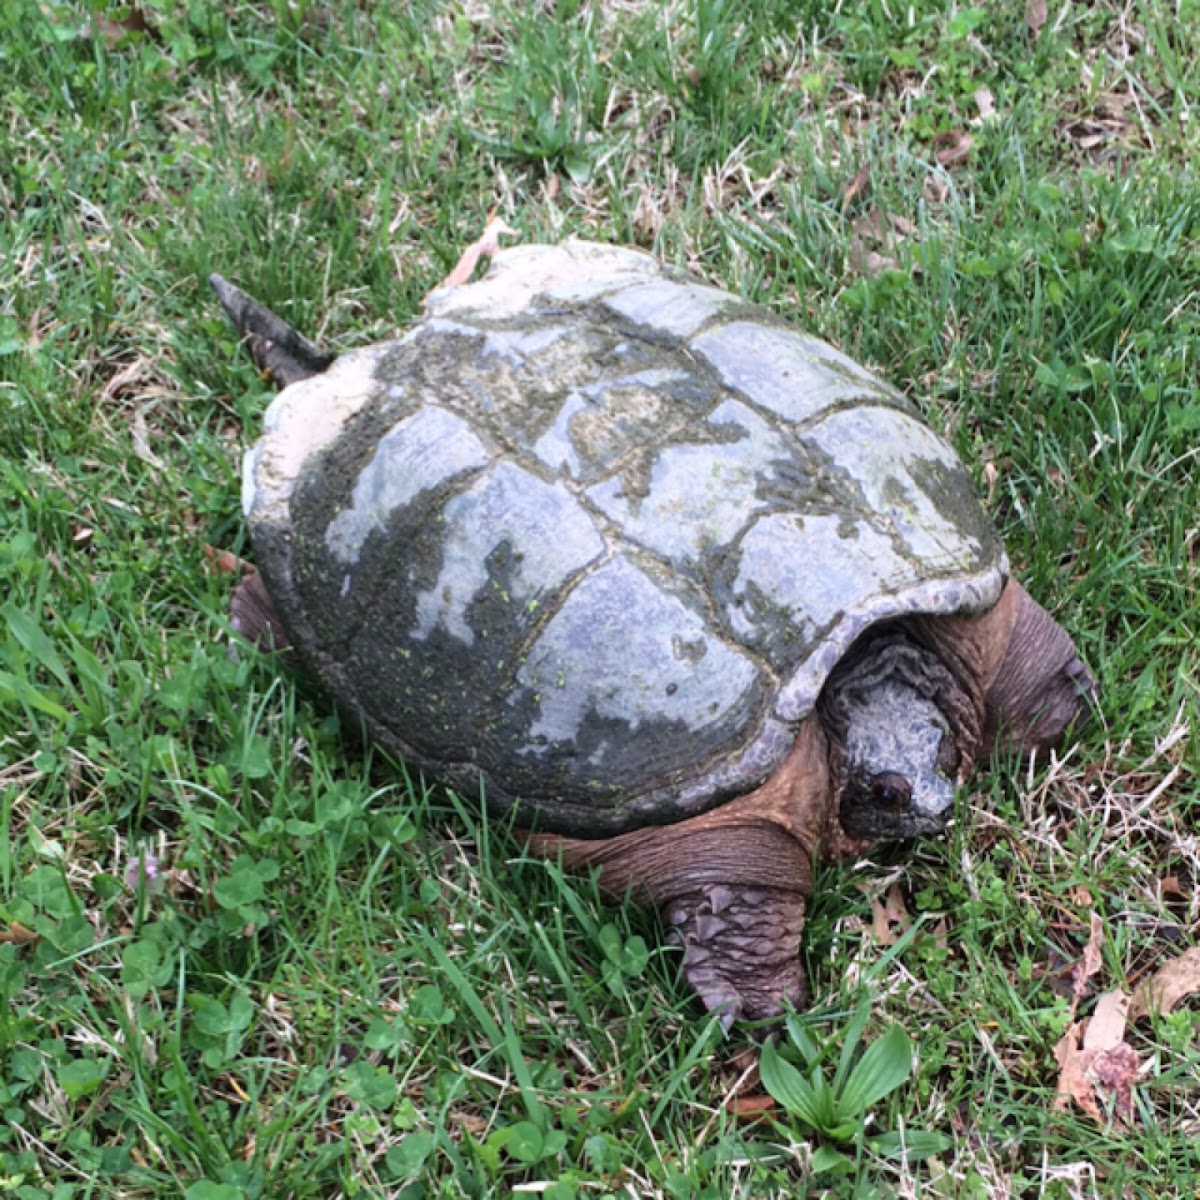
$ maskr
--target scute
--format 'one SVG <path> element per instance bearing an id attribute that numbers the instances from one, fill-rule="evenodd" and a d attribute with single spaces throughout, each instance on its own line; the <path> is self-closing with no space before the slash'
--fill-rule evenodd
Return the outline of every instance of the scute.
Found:
<path id="1" fill-rule="evenodd" d="M 982 612 L 997 601 L 1007 570 L 1002 549 L 953 450 L 918 420 L 910 404 L 845 356 L 735 297 L 692 281 L 639 252 L 576 242 L 503 250 L 482 282 L 432 294 L 428 317 L 402 338 L 340 358 L 329 372 L 282 391 L 246 461 L 244 499 L 261 570 L 298 647 L 330 692 L 388 748 L 466 787 L 482 783 L 488 802 L 551 829 L 594 835 L 681 818 L 756 786 L 780 764 L 830 670 L 869 624 L 916 613 Z"/>

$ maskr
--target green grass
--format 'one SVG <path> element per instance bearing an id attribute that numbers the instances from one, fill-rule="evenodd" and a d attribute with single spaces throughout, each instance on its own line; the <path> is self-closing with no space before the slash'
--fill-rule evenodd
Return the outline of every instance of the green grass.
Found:
<path id="1" fill-rule="evenodd" d="M 1129 1128 L 1054 1111 L 1054 1046 L 1068 1022 L 1069 966 L 1083 955 L 1091 909 L 1105 922 L 1104 963 L 1088 994 L 1131 985 L 1197 939 L 1200 674 L 1200 193 L 1195 0 L 1056 6 L 1035 42 L 1021 5 L 752 3 L 572 4 L 143 3 L 152 36 L 92 27 L 94 4 L 9 0 L 0 13 L 0 575 L 6 583 L 0 662 L 0 931 L 0 1193 L 20 1197 L 235 1197 L 760 1196 L 1194 1196 L 1200 1172 L 1197 1004 L 1137 1025 L 1129 1036 L 1145 1066 Z M 522 857 L 518 838 L 481 822 L 475 797 L 454 798 L 345 741 L 324 704 L 256 658 L 226 656 L 228 576 L 207 569 L 205 544 L 249 554 L 238 506 L 238 462 L 268 398 L 203 282 L 218 269 L 336 348 L 369 342 L 409 320 L 494 207 L 530 241 L 573 234 L 634 243 L 791 316 L 912 392 L 976 471 L 1018 574 L 1073 634 L 1100 679 L 1103 716 L 1049 768 L 1005 760 L 974 780 L 950 837 L 823 871 L 806 949 L 818 1036 L 835 1040 L 865 997 L 874 1005 L 870 1035 L 899 1022 L 918 1052 L 914 1079 L 878 1106 L 874 1126 L 941 1132 L 951 1148 L 909 1169 L 866 1157 L 853 1178 L 811 1175 L 812 1140 L 780 1110 L 747 1122 L 728 1101 L 757 1088 L 753 1042 L 702 1017 L 646 914 L 603 908 L 589 884 Z M 872 901 L 896 882 L 922 929 L 892 951 L 871 940 Z M 150 853 L 160 878 L 138 885 L 137 857 Z"/>

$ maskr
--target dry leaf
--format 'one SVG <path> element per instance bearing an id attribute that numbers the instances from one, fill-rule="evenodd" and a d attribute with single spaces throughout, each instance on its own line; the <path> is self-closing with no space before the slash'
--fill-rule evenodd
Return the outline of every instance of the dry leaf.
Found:
<path id="1" fill-rule="evenodd" d="M 1130 1001 L 1128 996 L 1119 990 L 1106 993 L 1098 999 L 1093 1015 L 1083 1031 L 1083 1050 L 1094 1055 L 1113 1049 L 1123 1041 Z"/>
<path id="2" fill-rule="evenodd" d="M 1060 1069 L 1054 1106 L 1057 1110 L 1066 1111 L 1073 1100 L 1086 1112 L 1098 1121 L 1102 1121 L 1102 1115 L 1097 1105 L 1094 1090 L 1086 1072 L 1087 1061 L 1079 1048 L 1078 1037 L 1083 1023 L 1072 1023 L 1054 1048 L 1055 1059 Z"/>
<path id="3" fill-rule="evenodd" d="M 493 212 L 489 216 L 483 232 L 479 239 L 464 250 L 457 264 L 438 287 L 445 288 L 459 287 L 469 281 L 480 258 L 493 256 L 499 248 L 499 237 L 505 234 L 517 234 L 503 220 Z"/>
<path id="4" fill-rule="evenodd" d="M 726 1105 L 726 1111 L 737 1117 L 744 1119 L 755 1119 L 765 1112 L 773 1110 L 776 1106 L 776 1102 L 771 1096 L 764 1094 L 738 1096 L 731 1098 Z"/>
<path id="5" fill-rule="evenodd" d="M 893 884 L 884 899 L 876 897 L 873 903 L 873 918 L 872 925 L 874 938 L 880 946 L 893 946 L 898 939 L 911 925 L 911 920 L 906 910 L 898 884 Z"/>
<path id="6" fill-rule="evenodd" d="M 869 183 L 870 174 L 869 163 L 864 162 L 844 191 L 842 197 L 842 206 L 843 212 L 856 197 L 863 193 Z"/>
<path id="7" fill-rule="evenodd" d="M 983 475 L 986 487 L 986 502 L 989 507 L 993 504 L 995 491 L 999 476 L 999 472 L 994 462 L 990 461 L 984 462 L 983 471 Z"/>
<path id="8" fill-rule="evenodd" d="M 1072 1101 L 1099 1123 L 1105 1120 L 1103 1105 L 1111 1096 L 1115 1114 L 1123 1121 L 1130 1120 L 1133 1112 L 1132 1087 L 1140 1068 L 1136 1052 L 1123 1040 L 1130 1003 L 1129 997 L 1119 990 L 1101 995 L 1092 1018 L 1086 1023 L 1073 1023 L 1053 1050 L 1060 1070 L 1054 1107 L 1064 1111 Z"/>
<path id="9" fill-rule="evenodd" d="M 9 925 L 7 929 L 0 929 L 0 943 L 19 944 L 31 944 L 40 940 L 40 935 L 17 922 L 13 921 Z"/>
<path id="10" fill-rule="evenodd" d="M 974 142 L 969 134 L 962 130 L 952 130 L 939 135 L 935 140 L 936 151 L 935 156 L 937 162 L 944 167 L 952 165 L 966 158 Z"/>
<path id="11" fill-rule="evenodd" d="M 1165 1014 L 1171 1012 L 1180 1001 L 1200 991 L 1200 947 L 1193 947 L 1163 965 L 1152 977 L 1137 988 L 1129 1012 L 1130 1019 L 1136 1019 L 1156 1011 Z"/>
<path id="12" fill-rule="evenodd" d="M 1033 42 L 1037 41 L 1047 19 L 1047 7 L 1046 0 L 1027 0 L 1026 9 L 1026 20 Z"/>
<path id="13" fill-rule="evenodd" d="M 988 87 L 984 86 L 976 90 L 973 97 L 979 112 L 979 122 L 985 122 L 994 117 L 996 113 L 994 95 Z"/>
<path id="14" fill-rule="evenodd" d="M 1076 965 L 1073 972 L 1074 983 L 1070 1009 L 1072 1017 L 1075 1014 L 1088 980 L 1099 971 L 1102 961 L 1101 956 L 1103 941 L 1103 924 L 1098 915 L 1093 912 L 1090 918 L 1090 933 L 1083 957 Z"/>
<path id="15" fill-rule="evenodd" d="M 206 543 L 203 547 L 204 555 L 211 569 L 219 573 L 227 573 L 243 575 L 253 573 L 257 570 L 252 564 L 228 551 L 219 549 Z"/>
<path id="16" fill-rule="evenodd" d="M 1187 894 L 1182 885 L 1178 875 L 1172 874 L 1161 879 L 1159 883 L 1160 895 L 1164 897 L 1173 897 L 1179 899 L 1187 899 Z"/>

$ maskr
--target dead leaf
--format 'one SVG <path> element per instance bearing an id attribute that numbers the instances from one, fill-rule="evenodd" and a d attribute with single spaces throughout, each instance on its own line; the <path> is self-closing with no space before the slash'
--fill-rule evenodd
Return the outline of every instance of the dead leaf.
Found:
<path id="1" fill-rule="evenodd" d="M 1094 1055 L 1113 1049 L 1121 1043 L 1124 1037 L 1130 1000 L 1126 994 L 1117 989 L 1104 994 L 1098 999 L 1094 1012 L 1083 1032 L 1083 1050 Z"/>
<path id="2" fill-rule="evenodd" d="M 890 946 L 895 944 L 899 938 L 911 925 L 911 919 L 905 907 L 903 897 L 897 884 L 893 884 L 883 899 L 876 897 L 873 902 L 873 912 L 872 929 L 875 940 L 881 946 Z"/>
<path id="3" fill-rule="evenodd" d="M 967 157 L 973 144 L 973 139 L 965 130 L 951 130 L 939 135 L 935 139 L 935 157 L 940 166 L 946 167 L 961 161 Z"/>
<path id="4" fill-rule="evenodd" d="M 1101 996 L 1090 1021 L 1073 1023 L 1055 1047 L 1054 1054 L 1060 1069 L 1054 1105 L 1060 1111 L 1067 1109 L 1072 1101 L 1100 1124 L 1105 1121 L 1103 1106 L 1111 1096 L 1114 1114 L 1122 1121 L 1130 1121 L 1133 1112 L 1132 1087 L 1140 1065 L 1135 1051 L 1123 1040 L 1131 998 L 1116 989 Z"/>
<path id="5" fill-rule="evenodd" d="M 103 40 L 108 48 L 112 49 L 125 43 L 132 34 L 142 34 L 156 41 L 161 40 L 155 27 L 149 22 L 144 11 L 136 3 L 124 7 L 122 15 L 118 17 L 97 13 L 93 18 L 93 33 Z"/>
<path id="6" fill-rule="evenodd" d="M 439 285 L 440 288 L 452 288 L 460 286 L 469 281 L 480 258 L 493 256 L 499 248 L 499 237 L 505 234 L 515 235 L 517 231 L 511 228 L 493 211 L 489 215 L 483 232 L 479 239 L 466 248 L 454 268 Z"/>
<path id="7" fill-rule="evenodd" d="M 1182 885 L 1178 875 L 1172 874 L 1162 878 L 1159 882 L 1160 893 L 1161 897 L 1172 897 L 1182 900 L 1187 900 L 1187 894 Z"/>
<path id="8" fill-rule="evenodd" d="M 1032 39 L 1036 43 L 1047 20 L 1047 7 L 1046 0 L 1027 0 L 1026 9 L 1026 20 Z"/>
<path id="9" fill-rule="evenodd" d="M 773 1110 L 776 1106 L 776 1102 L 771 1096 L 764 1094 L 738 1096 L 731 1098 L 726 1105 L 726 1111 L 739 1118 L 749 1120 L 755 1119 L 764 1113 Z"/>
<path id="10" fill-rule="evenodd" d="M 1180 1001 L 1193 994 L 1200 992 L 1200 947 L 1193 947 L 1165 964 L 1137 988 L 1129 1012 L 1130 1019 L 1136 1020 L 1152 1012 L 1170 1013 Z"/>
<path id="11" fill-rule="evenodd" d="M 1132 1119 L 1133 1111 L 1132 1085 L 1138 1074 L 1140 1065 L 1136 1053 L 1131 1046 L 1122 1041 L 1112 1048 L 1097 1055 L 1091 1067 L 1091 1072 L 1099 1085 L 1113 1097 L 1115 1112 L 1123 1121 L 1128 1122 Z"/>
<path id="12" fill-rule="evenodd" d="M 226 550 L 222 550 L 206 543 L 203 547 L 204 555 L 211 569 L 219 573 L 227 573 L 243 575 L 255 573 L 256 569 L 254 565 Z"/>
<path id="13" fill-rule="evenodd" d="M 983 471 L 983 475 L 986 487 L 986 502 L 989 507 L 993 504 L 995 491 L 999 476 L 999 472 L 994 462 L 990 461 L 984 462 Z"/>
<path id="14" fill-rule="evenodd" d="M 7 930 L 0 929 L 0 943 L 16 944 L 18 945 L 35 943 L 40 940 L 40 935 L 17 922 L 13 921 L 9 925 Z"/>
<path id="15" fill-rule="evenodd" d="M 973 97 L 979 113 L 979 122 L 985 122 L 993 118 L 996 114 L 994 94 L 985 85 L 976 90 Z"/>
<path id="16" fill-rule="evenodd" d="M 1083 1024 L 1079 1022 L 1071 1024 L 1054 1048 L 1054 1057 L 1060 1069 L 1054 1106 L 1058 1111 L 1066 1111 L 1073 1100 L 1086 1112 L 1099 1122 L 1103 1119 L 1096 1101 L 1094 1090 L 1086 1072 L 1087 1061 L 1079 1047 L 1079 1034 Z"/>
<path id="17" fill-rule="evenodd" d="M 1090 933 L 1083 957 L 1076 965 L 1073 972 L 1074 981 L 1070 1009 L 1072 1018 L 1076 1012 L 1088 980 L 1099 971 L 1102 961 L 1101 956 L 1103 941 L 1103 923 L 1096 913 L 1092 912 L 1090 919 Z"/>
<path id="18" fill-rule="evenodd" d="M 869 163 L 864 162 L 843 192 L 841 205 L 844 212 L 851 202 L 867 188 L 870 178 L 870 172 Z"/>

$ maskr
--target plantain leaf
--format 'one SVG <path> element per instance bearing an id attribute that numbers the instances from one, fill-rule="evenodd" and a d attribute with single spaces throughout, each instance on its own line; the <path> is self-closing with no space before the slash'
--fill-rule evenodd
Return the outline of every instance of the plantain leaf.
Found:
<path id="1" fill-rule="evenodd" d="M 909 1038 L 899 1026 L 892 1026 L 884 1035 L 871 1044 L 849 1074 L 839 1099 L 839 1112 L 842 1117 L 860 1116 L 873 1104 L 906 1081 L 912 1071 L 912 1047 Z"/>
<path id="2" fill-rule="evenodd" d="M 950 1139 L 939 1133 L 929 1131 L 907 1130 L 902 1133 L 898 1131 L 886 1133 L 868 1139 L 868 1146 L 875 1153 L 883 1157 L 902 1158 L 908 1162 L 916 1162 L 942 1152 L 949 1148 L 951 1144 Z"/>
<path id="3" fill-rule="evenodd" d="M 823 1123 L 816 1097 L 811 1086 L 794 1066 L 782 1058 L 771 1044 L 767 1043 L 763 1048 L 760 1060 L 760 1071 L 762 1083 L 772 1097 L 811 1128 L 820 1128 Z"/>

